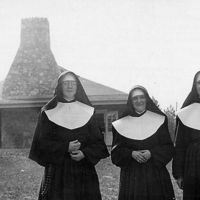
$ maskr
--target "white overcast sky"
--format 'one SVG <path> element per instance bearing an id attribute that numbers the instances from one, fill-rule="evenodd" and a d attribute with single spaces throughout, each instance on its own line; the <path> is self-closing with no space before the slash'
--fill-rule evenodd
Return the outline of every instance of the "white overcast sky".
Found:
<path id="1" fill-rule="evenodd" d="M 58 65 L 70 70 L 83 77 L 128 93 L 134 85 L 139 84 L 147 88 L 150 95 L 155 97 L 163 109 L 171 104 L 175 107 L 177 101 L 179 108 L 190 91 L 194 74 L 200 69 L 200 0 L 0 0 L 0 80 L 4 80 L 12 63 L 19 47 L 20 41 L 21 19 L 32 17 L 43 17 L 48 18 L 50 29 L 51 49 L 54 55 Z"/>

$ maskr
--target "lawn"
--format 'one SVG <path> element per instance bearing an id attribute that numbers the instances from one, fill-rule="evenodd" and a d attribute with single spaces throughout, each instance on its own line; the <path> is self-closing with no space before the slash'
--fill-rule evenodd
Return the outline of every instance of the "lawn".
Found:
<path id="1" fill-rule="evenodd" d="M 14 150 L 6 149 L 0 149 L 0 171 L 1 169 L 0 178 L 0 200 L 37 200 L 39 186 L 40 186 L 41 179 L 43 172 L 43 167 L 41 167 L 36 163 L 27 158 L 28 153 L 30 149 L 12 149 Z M 99 176 L 100 186 L 101 191 L 103 200 L 117 200 L 118 189 L 119 179 L 119 174 L 120 170 L 112 164 L 109 158 L 103 160 L 98 163 L 96 167 Z M 178 188 L 173 178 L 172 179 L 177 200 L 182 200 L 182 192 Z M 171 166 L 169 163 L 168 168 L 171 174 Z"/>

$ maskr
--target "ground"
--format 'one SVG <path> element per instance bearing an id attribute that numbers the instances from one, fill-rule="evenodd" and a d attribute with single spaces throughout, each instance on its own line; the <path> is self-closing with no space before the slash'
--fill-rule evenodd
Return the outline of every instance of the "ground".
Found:
<path id="1" fill-rule="evenodd" d="M 28 153 L 30 149 L 14 149 L 10 150 L 6 149 L 0 149 L 0 167 L 1 171 L 0 176 L 0 200 L 37 200 L 38 192 L 43 172 L 43 167 L 41 167 L 36 163 L 27 158 Z M 103 160 L 98 163 L 96 167 L 99 178 L 102 197 L 102 200 L 117 200 L 119 179 L 119 175 L 120 169 L 114 166 L 111 162 L 110 157 Z M 178 187 L 173 177 L 172 180 L 177 200 L 182 200 L 182 191 L 178 189 Z M 171 175 L 171 164 L 170 162 L 167 167 Z"/>

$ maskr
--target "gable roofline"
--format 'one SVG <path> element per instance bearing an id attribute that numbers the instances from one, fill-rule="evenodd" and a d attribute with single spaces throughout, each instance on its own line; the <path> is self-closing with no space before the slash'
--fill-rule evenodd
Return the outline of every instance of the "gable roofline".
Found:
<path id="1" fill-rule="evenodd" d="M 113 105 L 126 104 L 128 96 L 128 94 L 112 88 L 89 80 L 77 75 L 79 78 L 85 90 L 88 97 L 92 104 L 93 105 Z M 23 96 L 16 97 L 7 97 L 4 99 L 0 99 L 0 108 L 10 108 L 37 107 L 41 107 L 45 105 L 53 96 L 54 95 L 48 95 L 44 97 L 38 96 L 30 97 L 26 97 L 26 99 L 23 99 Z M 70 71 L 62 67 L 60 67 L 62 73 L 64 71 Z"/>

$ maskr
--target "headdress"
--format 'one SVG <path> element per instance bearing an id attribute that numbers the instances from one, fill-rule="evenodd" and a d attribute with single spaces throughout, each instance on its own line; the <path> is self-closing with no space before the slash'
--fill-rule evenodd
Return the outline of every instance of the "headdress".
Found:
<path id="1" fill-rule="evenodd" d="M 183 108 L 195 102 L 198 103 L 200 103 L 200 99 L 196 89 L 196 83 L 195 83 L 197 75 L 200 73 L 200 71 L 198 71 L 195 75 L 194 77 L 191 91 L 184 102 L 181 108 Z"/>
<path id="2" fill-rule="evenodd" d="M 39 115 L 32 143 L 29 155 L 29 158 L 35 161 L 40 165 L 42 166 L 46 166 L 47 163 L 45 163 L 44 159 L 41 159 L 40 154 L 40 148 L 39 146 L 40 136 L 42 132 L 42 122 L 41 118 L 42 112 L 55 108 L 57 106 L 58 102 L 66 102 L 66 100 L 64 100 L 61 87 L 63 77 L 67 74 L 70 73 L 75 77 L 77 85 L 77 91 L 75 96 L 75 100 L 80 102 L 89 106 L 91 106 L 91 103 L 88 98 L 80 81 L 77 75 L 76 76 L 73 72 L 66 71 L 62 73 L 61 73 L 59 77 L 58 78 L 58 83 L 55 92 L 54 96 L 46 105 L 42 107 L 41 112 Z"/>
<path id="3" fill-rule="evenodd" d="M 146 110 L 148 110 L 155 113 L 162 115 L 166 116 L 165 115 L 161 110 L 160 110 L 149 96 L 148 92 L 147 91 L 143 86 L 137 85 L 135 86 L 131 89 L 129 93 L 127 102 L 126 107 L 121 117 L 120 118 L 130 115 L 131 116 L 135 116 L 139 115 L 135 112 L 132 101 L 132 92 L 136 89 L 141 89 L 144 93 L 146 97 L 147 101 L 146 106 Z"/>

